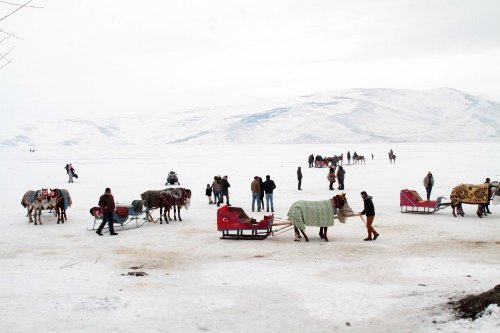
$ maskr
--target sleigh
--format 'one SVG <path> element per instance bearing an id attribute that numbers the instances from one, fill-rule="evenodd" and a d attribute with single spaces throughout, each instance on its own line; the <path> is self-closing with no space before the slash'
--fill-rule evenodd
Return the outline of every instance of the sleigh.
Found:
<path id="1" fill-rule="evenodd" d="M 147 222 L 146 214 L 148 210 L 143 208 L 143 200 L 134 200 L 130 205 L 126 204 L 117 204 L 113 213 L 113 222 L 116 231 L 116 227 L 121 227 L 121 230 L 125 230 L 130 229 L 137 228 L 141 226 Z M 90 213 L 94 218 L 93 225 L 92 229 L 87 230 L 96 230 L 99 226 L 103 219 L 103 212 L 101 207 L 94 207 L 90 209 Z M 104 229 L 108 229 L 108 225 L 106 225 Z"/>
<path id="2" fill-rule="evenodd" d="M 444 203 L 443 201 L 444 197 L 441 196 L 436 199 L 438 200 L 423 200 L 420 196 L 417 191 L 413 190 L 403 189 L 400 193 L 400 202 L 401 212 L 404 213 L 430 214 L 442 209 L 450 205 L 450 203 Z"/>
<path id="3" fill-rule="evenodd" d="M 272 233 L 272 229 L 274 217 L 274 214 L 270 215 L 266 215 L 259 221 L 250 217 L 244 212 L 242 208 L 229 206 L 226 205 L 218 209 L 217 214 L 217 230 L 223 233 L 221 239 L 248 239 L 261 240 L 266 238 Z"/>

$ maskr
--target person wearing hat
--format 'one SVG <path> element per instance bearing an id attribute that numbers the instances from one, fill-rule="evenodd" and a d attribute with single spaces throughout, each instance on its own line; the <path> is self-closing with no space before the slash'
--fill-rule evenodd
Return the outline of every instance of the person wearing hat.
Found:
<path id="1" fill-rule="evenodd" d="M 255 210 L 255 202 L 257 202 L 258 211 L 260 212 L 261 210 L 260 196 L 261 190 L 260 184 L 258 176 L 255 176 L 253 181 L 251 182 L 252 202 L 252 212 L 256 211 Z"/>
<path id="2" fill-rule="evenodd" d="M 98 205 L 101 209 L 103 216 L 103 220 L 96 232 L 99 236 L 103 236 L 102 231 L 107 222 L 108 223 L 110 235 L 118 235 L 118 233 L 114 232 L 113 221 L 113 216 L 115 208 L 115 203 L 113 195 L 111 193 L 111 189 L 106 187 L 105 192 L 99 199 Z"/>
<path id="3" fill-rule="evenodd" d="M 427 196 L 427 201 L 429 201 L 433 185 L 434 185 L 434 178 L 431 172 L 429 171 L 427 175 L 425 176 L 423 180 L 423 184 L 426 190 Z"/>

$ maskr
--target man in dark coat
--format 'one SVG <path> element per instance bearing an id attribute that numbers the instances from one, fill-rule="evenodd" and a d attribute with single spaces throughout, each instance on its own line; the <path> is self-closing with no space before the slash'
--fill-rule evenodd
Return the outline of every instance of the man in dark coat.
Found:
<path id="1" fill-rule="evenodd" d="M 359 214 L 367 216 L 367 220 L 366 225 L 368 233 L 368 237 L 363 240 L 365 241 L 370 241 L 375 240 L 379 237 L 379 233 L 376 232 L 372 225 L 374 220 L 375 214 L 375 210 L 373 202 L 371 196 L 368 196 L 366 191 L 362 191 L 361 196 L 364 202 L 364 210 Z M 373 233 L 373 237 L 372 239 L 372 235 Z"/>
<path id="2" fill-rule="evenodd" d="M 269 207 L 271 204 L 271 212 L 274 212 L 273 199 L 273 191 L 276 187 L 274 181 L 270 179 L 270 175 L 266 175 L 266 180 L 263 184 L 263 186 L 265 194 L 267 207 L 266 211 L 269 212 Z"/>
<path id="3" fill-rule="evenodd" d="M 102 231 L 107 222 L 108 223 L 110 235 L 118 235 L 118 233 L 114 232 L 113 221 L 113 216 L 115 208 L 115 203 L 113 195 L 111 193 L 111 189 L 106 187 L 105 192 L 99 199 L 98 206 L 100 207 L 103 214 L 103 220 L 96 232 L 98 235 L 103 236 Z"/>
<path id="4" fill-rule="evenodd" d="M 229 206 L 231 206 L 229 202 L 229 196 L 228 189 L 230 186 L 229 182 L 228 181 L 228 176 L 226 175 L 220 180 L 220 184 L 221 192 L 220 200 L 217 204 L 217 206 L 221 206 L 219 205 L 224 202 L 224 195 L 226 198 L 226 204 Z"/>
<path id="5" fill-rule="evenodd" d="M 301 190 L 301 184 L 302 176 L 301 167 L 299 166 L 297 170 L 298 187 L 298 190 Z"/>

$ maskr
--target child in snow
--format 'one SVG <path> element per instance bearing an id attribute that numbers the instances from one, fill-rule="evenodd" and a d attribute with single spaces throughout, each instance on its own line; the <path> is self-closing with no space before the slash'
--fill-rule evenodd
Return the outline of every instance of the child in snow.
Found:
<path id="1" fill-rule="evenodd" d="M 209 183 L 208 185 L 207 183 L 206 191 L 206 195 L 208 198 L 209 203 L 210 205 L 214 203 L 212 200 L 212 188 Z"/>

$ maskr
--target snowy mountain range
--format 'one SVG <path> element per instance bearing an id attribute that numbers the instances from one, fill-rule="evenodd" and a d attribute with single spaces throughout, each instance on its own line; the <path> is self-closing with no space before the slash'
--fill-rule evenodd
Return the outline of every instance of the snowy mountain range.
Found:
<path id="1" fill-rule="evenodd" d="M 285 102 L 258 102 L 248 105 L 218 107 L 171 111 L 160 114 L 140 114 L 136 116 L 93 119 L 68 119 L 56 121 L 43 121 L 4 131 L 0 137 L 0 146 L 30 146 L 61 145 L 68 146 L 109 144 L 122 145 L 150 145 L 180 143 L 202 144 L 253 143 L 331 143 L 354 142 L 433 142 L 456 141 L 500 141 L 500 104 L 450 88 L 441 88 L 425 91 L 390 89 L 354 89 L 301 96 Z"/>

